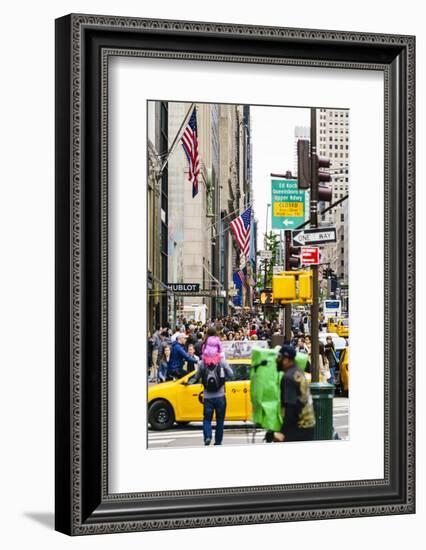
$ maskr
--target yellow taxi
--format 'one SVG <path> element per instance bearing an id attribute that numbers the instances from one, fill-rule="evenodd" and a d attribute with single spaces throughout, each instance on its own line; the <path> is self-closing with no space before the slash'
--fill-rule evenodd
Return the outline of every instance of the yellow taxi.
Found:
<path id="1" fill-rule="evenodd" d="M 340 353 L 339 364 L 339 368 L 340 388 L 342 395 L 347 396 L 349 391 L 349 347 L 345 347 Z"/>
<path id="2" fill-rule="evenodd" d="M 337 336 L 339 336 L 347 338 L 349 335 L 349 323 L 348 319 L 339 319 L 337 323 L 336 330 L 335 332 L 339 335 Z"/>
<path id="3" fill-rule="evenodd" d="M 337 333 L 337 320 L 334 318 L 330 317 L 327 322 L 327 332 L 332 333 Z"/>
<path id="4" fill-rule="evenodd" d="M 148 422 L 153 430 L 166 430 L 171 428 L 174 423 L 181 424 L 203 420 L 203 397 L 204 389 L 200 381 L 196 382 L 194 379 L 195 371 L 194 371 L 177 380 L 157 384 L 148 388 Z M 225 420 L 235 420 L 244 421 L 251 420 L 252 415 L 249 374 L 250 358 L 234 359 L 227 360 L 234 373 L 232 380 L 227 381 L 225 385 L 225 391 L 227 398 L 227 403 Z"/>
<path id="5" fill-rule="evenodd" d="M 330 333 L 334 333 L 341 337 L 349 337 L 349 324 L 348 319 L 344 318 L 339 319 L 335 318 L 329 318 L 327 322 L 327 331 Z"/>

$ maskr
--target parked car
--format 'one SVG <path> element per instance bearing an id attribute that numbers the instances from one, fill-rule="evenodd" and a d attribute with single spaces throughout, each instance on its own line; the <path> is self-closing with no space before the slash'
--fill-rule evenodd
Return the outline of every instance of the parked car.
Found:
<path id="1" fill-rule="evenodd" d="M 153 430 L 168 430 L 175 424 L 186 424 L 192 421 L 203 421 L 203 397 L 204 389 L 201 383 L 194 380 L 195 371 L 194 371 L 177 380 L 158 384 L 148 387 L 148 422 Z M 249 375 L 250 359 L 232 359 L 228 361 L 234 373 L 232 380 L 226 382 L 227 407 L 225 420 L 237 420 L 244 421 L 251 420 L 252 410 L 250 396 L 250 384 Z"/>

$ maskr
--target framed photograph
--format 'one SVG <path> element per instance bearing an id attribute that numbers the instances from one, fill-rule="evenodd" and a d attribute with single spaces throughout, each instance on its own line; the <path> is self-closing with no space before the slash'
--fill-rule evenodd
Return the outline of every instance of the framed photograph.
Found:
<path id="1" fill-rule="evenodd" d="M 415 192 L 415 37 L 405 36 L 72 14 L 56 20 L 56 530 L 76 535 L 415 513 L 414 391 L 415 387 L 414 236 Z"/>

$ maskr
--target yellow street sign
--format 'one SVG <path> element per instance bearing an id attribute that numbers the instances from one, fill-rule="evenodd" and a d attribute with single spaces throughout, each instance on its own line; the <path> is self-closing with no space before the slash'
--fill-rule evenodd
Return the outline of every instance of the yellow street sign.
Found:
<path id="1" fill-rule="evenodd" d="M 285 217 L 297 217 L 304 216 L 304 203 L 298 202 L 274 202 L 274 208 L 273 212 L 274 216 Z"/>

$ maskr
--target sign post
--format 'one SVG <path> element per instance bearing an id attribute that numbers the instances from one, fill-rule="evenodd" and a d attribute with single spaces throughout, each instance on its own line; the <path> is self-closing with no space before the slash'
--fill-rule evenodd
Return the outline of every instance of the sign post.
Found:
<path id="1" fill-rule="evenodd" d="M 283 230 L 290 229 L 294 229 L 305 222 L 305 216 L 306 212 L 305 205 L 305 191 L 298 190 L 298 183 L 296 179 L 271 179 L 272 207 L 272 229 L 278 229 Z"/>
<path id="2" fill-rule="evenodd" d="M 311 162 L 310 164 L 311 172 L 310 215 L 310 224 L 311 228 L 318 229 L 318 211 L 319 191 L 317 145 L 317 115 L 316 108 L 311 108 L 310 113 L 311 124 L 310 125 L 310 133 Z M 319 382 L 319 289 L 318 268 L 317 264 L 312 266 L 313 284 L 313 301 L 311 307 L 311 368 L 312 382 Z"/>

